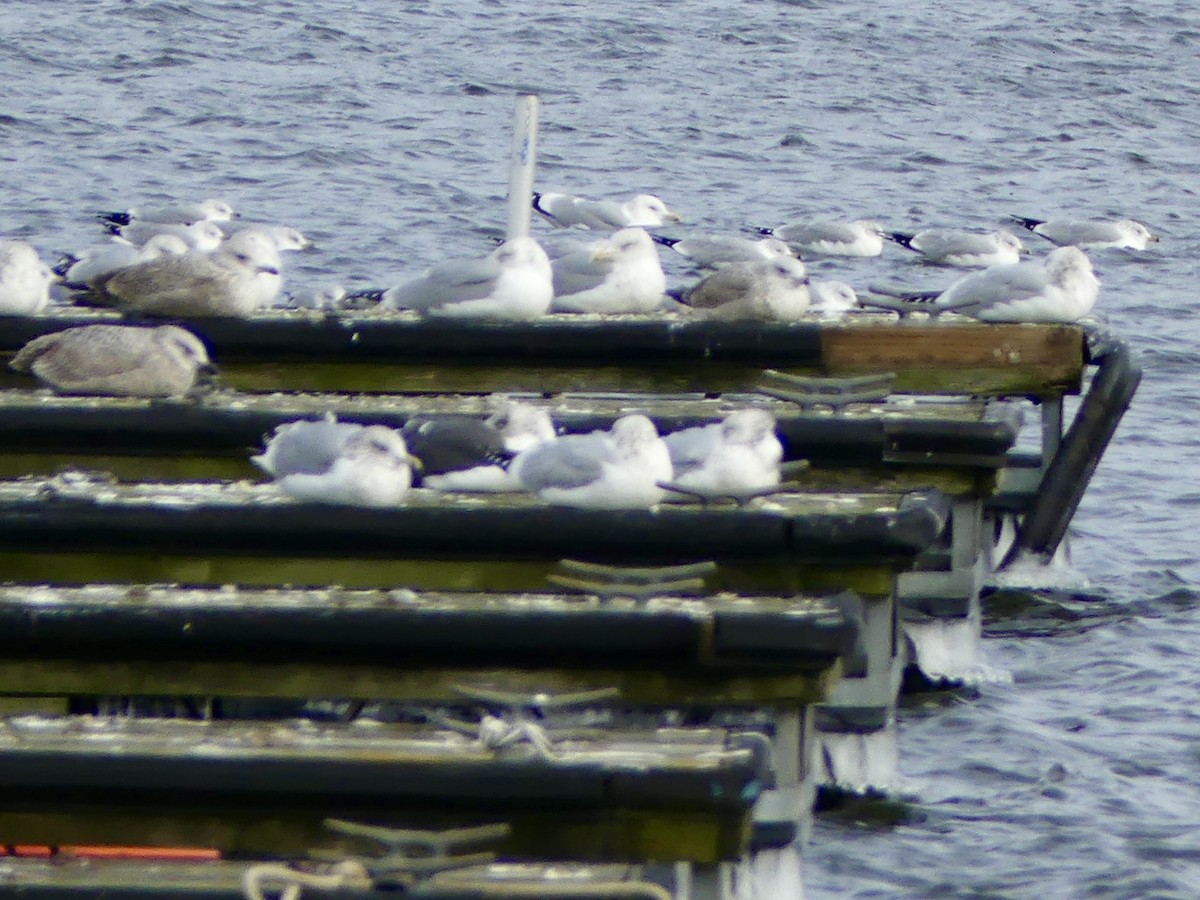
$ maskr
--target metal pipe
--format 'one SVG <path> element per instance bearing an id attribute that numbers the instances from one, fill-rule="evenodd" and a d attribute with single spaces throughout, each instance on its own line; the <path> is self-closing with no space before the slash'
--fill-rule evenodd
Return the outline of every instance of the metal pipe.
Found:
<path id="1" fill-rule="evenodd" d="M 522 95 L 517 97 L 514 119 L 514 129 L 509 174 L 508 215 L 506 239 L 528 236 L 530 228 L 532 209 L 532 195 L 536 154 L 539 101 L 537 95 Z"/>

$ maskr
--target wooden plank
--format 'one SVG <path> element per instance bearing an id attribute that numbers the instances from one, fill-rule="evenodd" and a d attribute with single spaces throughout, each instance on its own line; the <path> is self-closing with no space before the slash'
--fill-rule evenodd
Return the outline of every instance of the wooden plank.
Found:
<path id="1" fill-rule="evenodd" d="M 938 393 L 1021 394 L 1048 396 L 1079 392 L 1085 360 L 1083 333 L 1078 326 L 985 324 L 964 322 L 904 322 L 873 325 L 834 325 L 822 330 L 822 365 L 830 375 L 846 375 L 891 370 L 897 373 L 897 389 Z"/>

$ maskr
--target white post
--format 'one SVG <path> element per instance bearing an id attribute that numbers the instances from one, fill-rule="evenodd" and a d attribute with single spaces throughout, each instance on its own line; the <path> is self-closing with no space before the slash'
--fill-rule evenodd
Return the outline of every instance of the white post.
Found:
<path id="1" fill-rule="evenodd" d="M 537 95 L 522 95 L 517 97 L 509 178 L 508 216 L 506 240 L 529 235 L 532 211 L 532 197 L 536 150 L 536 143 L 539 101 Z"/>

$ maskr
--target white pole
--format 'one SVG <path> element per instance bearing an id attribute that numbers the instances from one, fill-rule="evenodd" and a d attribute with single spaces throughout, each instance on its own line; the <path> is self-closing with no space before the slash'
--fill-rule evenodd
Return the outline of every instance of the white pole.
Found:
<path id="1" fill-rule="evenodd" d="M 532 211 L 532 197 L 535 162 L 539 101 L 537 95 L 521 95 L 517 97 L 509 178 L 507 239 L 529 235 Z"/>

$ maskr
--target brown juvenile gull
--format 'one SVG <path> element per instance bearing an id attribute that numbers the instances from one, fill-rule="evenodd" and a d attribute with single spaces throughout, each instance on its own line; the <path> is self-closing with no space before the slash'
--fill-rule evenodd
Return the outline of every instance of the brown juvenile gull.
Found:
<path id="1" fill-rule="evenodd" d="M 248 231 L 237 233 L 211 254 L 195 252 L 161 258 L 120 270 L 102 282 L 103 289 L 121 310 L 152 316 L 248 316 L 272 302 L 281 287 L 281 260 L 273 240 L 259 233 Z"/>
<path id="2" fill-rule="evenodd" d="M 715 318 L 729 320 L 794 321 L 803 316 L 810 306 L 809 281 L 803 262 L 792 257 L 779 256 L 772 259 L 729 264 L 720 268 L 683 293 L 681 301 Z"/>
<path id="3" fill-rule="evenodd" d="M 178 397 L 187 394 L 194 387 L 198 372 L 211 370 L 205 346 L 194 334 L 178 326 L 146 327 L 97 324 L 71 328 L 37 337 L 25 344 L 9 364 L 15 370 L 32 374 L 41 382 L 60 394 L 142 397 Z"/>

